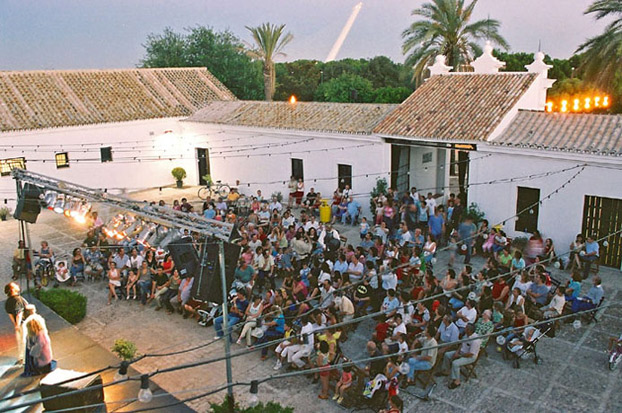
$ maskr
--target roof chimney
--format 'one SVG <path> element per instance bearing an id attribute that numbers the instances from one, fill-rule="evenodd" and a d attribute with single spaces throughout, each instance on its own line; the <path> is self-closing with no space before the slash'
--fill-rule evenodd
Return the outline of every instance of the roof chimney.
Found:
<path id="1" fill-rule="evenodd" d="M 556 80 L 548 78 L 548 70 L 554 66 L 548 65 L 544 62 L 545 54 L 539 51 L 535 55 L 534 62 L 524 67 L 531 73 L 535 73 L 539 76 L 536 80 L 538 86 L 538 110 L 544 110 L 546 102 L 547 91 L 553 84 Z"/>
<path id="2" fill-rule="evenodd" d="M 448 74 L 453 67 L 445 65 L 446 60 L 446 56 L 442 55 L 438 55 L 435 57 L 435 61 L 433 65 L 429 67 L 431 77 L 432 76 L 439 75 Z"/>
<path id="3" fill-rule="evenodd" d="M 499 69 L 505 67 L 505 62 L 503 62 L 494 57 L 492 53 L 493 52 L 493 48 L 490 41 L 486 41 L 482 55 L 475 59 L 471 64 L 476 74 L 491 74 L 498 73 Z"/>

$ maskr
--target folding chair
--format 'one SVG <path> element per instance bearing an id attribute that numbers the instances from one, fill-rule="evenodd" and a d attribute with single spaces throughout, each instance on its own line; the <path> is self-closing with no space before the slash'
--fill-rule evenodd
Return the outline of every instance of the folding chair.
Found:
<path id="1" fill-rule="evenodd" d="M 605 297 L 603 296 L 600 301 L 595 308 L 586 313 L 584 316 L 586 320 L 584 320 L 588 323 L 594 322 L 598 322 L 597 316 L 601 307 L 605 300 Z"/>
<path id="2" fill-rule="evenodd" d="M 464 377 L 466 382 L 472 377 L 477 378 L 477 374 L 475 370 L 476 367 L 479 362 L 479 361 L 486 351 L 485 350 L 486 346 L 482 347 L 481 347 L 475 362 L 466 365 L 461 367 L 461 373 Z"/>

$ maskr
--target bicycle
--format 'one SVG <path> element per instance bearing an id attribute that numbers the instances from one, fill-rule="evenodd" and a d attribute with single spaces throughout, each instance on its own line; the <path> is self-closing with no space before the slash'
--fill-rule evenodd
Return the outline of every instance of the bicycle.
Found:
<path id="1" fill-rule="evenodd" d="M 208 184 L 205 186 L 200 188 L 197 194 L 200 199 L 205 200 L 209 197 L 213 198 L 222 197 L 226 197 L 229 193 L 231 189 L 229 185 L 221 183 L 221 181 L 215 181 L 215 183 Z"/>

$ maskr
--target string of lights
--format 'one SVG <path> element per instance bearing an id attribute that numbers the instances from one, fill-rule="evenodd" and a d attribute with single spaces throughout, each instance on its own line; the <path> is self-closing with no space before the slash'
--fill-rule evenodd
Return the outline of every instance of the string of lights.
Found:
<path id="1" fill-rule="evenodd" d="M 538 204 L 549 198 L 564 188 L 584 170 L 586 166 L 584 166 L 561 186 L 542 199 L 537 202 L 514 215 L 513 217 L 518 216 Z M 362 318 L 367 318 L 377 316 L 383 313 L 379 312 L 356 318 L 345 324 L 340 322 L 338 326 L 350 324 L 352 322 L 360 322 Z M 194 349 L 203 347 L 212 344 L 216 340 L 197 346 L 194 347 L 181 352 L 192 351 Z M 609 237 L 617 234 L 622 232 L 622 230 L 619 230 L 604 237 L 597 241 L 599 242 Z M 389 269 L 388 271 L 392 271 L 398 268 L 409 266 L 411 265 L 408 263 Z M 247 351 L 231 354 L 231 358 L 241 355 Z M 445 292 L 435 297 L 427 297 L 426 300 L 429 300 L 435 298 L 439 298 L 445 294 Z M 272 342 L 265 343 L 265 345 L 271 345 L 276 343 L 274 342 L 280 342 L 279 340 L 275 340 Z M 506 274 L 501 274 L 494 278 L 504 277 L 512 273 Z M 255 351 L 264 347 L 258 346 L 253 349 L 248 351 Z M 458 288 L 453 291 L 459 291 L 464 288 Z M 570 251 L 559 255 L 565 255 L 570 253 Z M 179 354 L 179 352 L 174 352 L 170 354 Z M 475 233 L 471 238 L 478 236 Z M 503 221 L 504 224 L 506 220 L 513 218 L 511 217 Z M 306 302 L 312 301 L 314 299 L 310 299 Z M 351 289 L 351 286 L 346 287 Z M 220 360 L 214 360 L 219 362 Z M 443 249 L 439 250 L 442 251 Z"/>

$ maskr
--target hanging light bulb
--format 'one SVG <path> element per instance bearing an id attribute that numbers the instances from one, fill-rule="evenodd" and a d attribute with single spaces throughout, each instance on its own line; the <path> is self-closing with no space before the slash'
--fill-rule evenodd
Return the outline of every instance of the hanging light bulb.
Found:
<path id="1" fill-rule="evenodd" d="M 122 361 L 119 370 L 115 373 L 114 377 L 114 381 L 118 381 L 127 379 L 128 377 L 127 371 L 128 369 L 129 363 L 126 361 Z"/>
<path id="2" fill-rule="evenodd" d="M 141 376 L 141 387 L 138 393 L 138 400 L 143 403 L 148 403 L 152 400 L 153 396 L 152 392 L 149 388 L 149 375 L 146 374 Z"/>
<path id="3" fill-rule="evenodd" d="M 257 405 L 259 400 L 257 395 L 258 393 L 258 386 L 259 384 L 257 380 L 252 380 L 250 386 L 250 388 L 249 407 L 253 407 Z"/>

